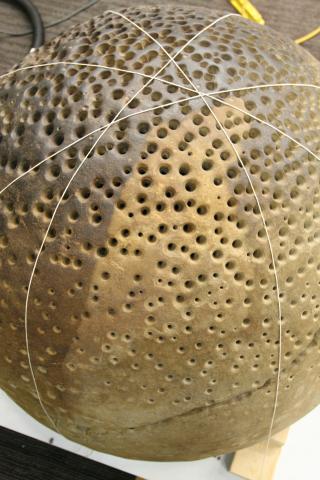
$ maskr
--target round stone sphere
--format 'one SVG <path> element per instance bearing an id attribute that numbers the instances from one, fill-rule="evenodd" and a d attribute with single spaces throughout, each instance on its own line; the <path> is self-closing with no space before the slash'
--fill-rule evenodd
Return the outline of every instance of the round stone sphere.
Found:
<path id="1" fill-rule="evenodd" d="M 0 332 L 1 338 L 0 387 L 35 418 L 73 440 L 101 451 L 137 459 L 160 460 L 189 460 L 214 455 L 248 446 L 267 436 L 271 425 L 275 434 L 311 410 L 319 400 L 320 219 L 319 160 L 319 63 L 305 50 L 271 30 L 234 15 L 204 9 L 139 7 L 101 15 L 67 32 L 27 56 L 17 70 L 0 78 Z"/>

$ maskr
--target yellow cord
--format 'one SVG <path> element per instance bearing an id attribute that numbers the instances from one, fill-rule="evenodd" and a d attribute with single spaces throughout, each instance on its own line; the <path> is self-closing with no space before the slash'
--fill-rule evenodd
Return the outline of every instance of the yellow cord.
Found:
<path id="1" fill-rule="evenodd" d="M 265 21 L 260 13 L 249 0 L 229 0 L 229 2 L 243 17 L 254 21 L 260 24 L 265 24 Z M 320 26 L 303 36 L 295 40 L 295 43 L 302 44 L 320 34 Z"/>
<path id="2" fill-rule="evenodd" d="M 265 24 L 265 22 L 259 11 L 255 8 L 249 0 L 229 0 L 231 4 L 243 17 L 254 21 L 260 24 Z"/>
<path id="3" fill-rule="evenodd" d="M 301 44 L 311 39 L 320 34 L 320 26 L 318 27 L 309 33 L 301 37 L 296 39 L 294 43 Z"/>

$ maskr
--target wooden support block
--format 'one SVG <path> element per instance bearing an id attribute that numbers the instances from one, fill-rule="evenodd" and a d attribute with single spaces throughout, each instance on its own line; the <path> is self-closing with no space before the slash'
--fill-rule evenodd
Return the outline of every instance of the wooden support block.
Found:
<path id="1" fill-rule="evenodd" d="M 274 435 L 270 440 L 269 446 L 265 460 L 264 459 L 267 441 L 263 441 L 252 446 L 235 452 L 235 454 L 230 467 L 230 472 L 242 477 L 247 480 L 272 480 L 281 453 L 281 449 L 285 443 L 287 438 L 289 429 L 286 429 Z"/>

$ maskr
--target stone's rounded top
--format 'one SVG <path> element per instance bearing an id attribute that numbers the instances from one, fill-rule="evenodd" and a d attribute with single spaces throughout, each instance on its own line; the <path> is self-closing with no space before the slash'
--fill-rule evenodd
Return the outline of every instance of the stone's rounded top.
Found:
<path id="1" fill-rule="evenodd" d="M 319 289 L 319 162 L 317 157 L 319 122 L 319 63 L 309 54 L 279 34 L 238 17 L 207 9 L 138 7 L 106 13 L 68 31 L 24 59 L 21 70 L 0 78 L 0 289 L 0 334 L 2 339 L 0 386 L 31 414 L 47 425 L 50 418 L 61 433 L 76 441 L 113 454 L 155 460 L 175 460 L 199 458 L 244 447 L 267 435 L 274 406 L 281 343 L 281 377 L 274 429 L 279 431 L 310 410 L 318 401 Z"/>

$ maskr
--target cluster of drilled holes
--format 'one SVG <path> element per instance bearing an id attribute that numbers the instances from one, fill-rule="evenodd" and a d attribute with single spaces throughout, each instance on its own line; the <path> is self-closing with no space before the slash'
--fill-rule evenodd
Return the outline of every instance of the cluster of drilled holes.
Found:
<path id="1" fill-rule="evenodd" d="M 168 134 L 169 130 L 177 130 L 179 127 L 179 121 L 175 120 L 170 123 L 169 127 L 163 128 L 158 128 L 157 133 L 157 137 L 160 139 L 165 138 Z M 106 185 L 100 186 L 99 182 L 91 188 L 103 189 L 101 190 L 108 189 L 108 194 L 106 194 L 107 199 L 113 197 L 113 190 L 121 185 L 121 180 L 116 179 L 115 183 L 111 188 Z M 202 161 L 202 168 L 203 172 L 209 172 L 211 175 L 211 171 L 215 166 L 212 159 L 209 158 Z M 193 172 L 193 166 L 191 162 L 189 163 L 191 164 L 185 163 L 182 169 L 181 173 L 182 177 L 185 175 L 191 175 L 198 179 L 198 177 Z M 124 156 L 128 153 L 127 146 L 123 140 L 116 147 L 117 151 L 120 155 Z M 192 57 L 192 61 L 198 63 L 204 60 L 201 55 L 195 52 L 194 46 L 192 51 L 191 49 L 189 53 L 193 53 Z M 147 235 L 143 236 L 147 241 L 151 243 L 155 243 L 158 233 L 152 232 Z M 227 175 L 229 179 L 235 182 L 238 175 L 236 169 L 233 170 L 229 169 Z M 123 90 L 117 89 L 112 91 L 112 95 L 114 100 L 122 99 L 121 98 L 123 94 Z M 253 285 L 247 284 L 248 280 L 243 278 L 242 272 L 235 272 L 234 276 L 237 280 L 241 280 L 245 283 L 248 288 Z M 163 160 L 169 159 L 172 154 L 168 148 L 162 149 L 161 156 Z M 204 127 L 200 132 L 201 124 L 201 118 L 195 118 L 195 126 L 199 121 L 199 131 L 200 135 L 207 135 L 208 131 Z M 165 223 L 159 224 L 158 230 L 159 234 L 167 233 L 169 228 Z M 260 179 L 263 182 L 268 180 L 264 176 L 264 172 L 260 173 L 258 169 L 254 168 L 251 172 L 252 175 L 261 175 Z M 197 188 L 190 184 L 188 179 L 185 183 L 186 191 L 191 192 L 197 192 Z M 215 75 L 219 71 L 219 67 L 215 65 L 211 65 L 207 70 L 211 75 Z M 186 135 L 183 139 L 183 143 L 181 146 L 182 152 L 185 147 L 184 145 L 187 143 L 192 142 L 192 139 L 190 135 Z M 144 189 L 152 188 L 155 182 L 151 177 L 144 185 L 142 185 Z M 148 126 L 138 127 L 139 133 L 144 134 L 150 132 L 150 125 Z M 251 252 L 251 256 L 254 258 L 261 258 L 261 249 L 256 249 Z M 253 102 L 246 102 L 246 107 L 250 110 L 255 110 L 258 106 Z M 242 247 L 240 238 L 239 240 L 233 240 L 232 244 L 233 248 L 238 248 Z M 230 59 L 225 50 L 220 50 L 225 52 L 221 55 L 221 59 L 227 63 Z M 166 193 L 166 197 L 169 199 L 174 198 L 173 190 L 167 189 Z M 228 74 L 230 77 L 234 77 L 237 70 L 230 67 L 228 69 Z M 107 272 L 103 272 L 102 279 L 105 280 L 109 280 L 112 273 Z M 109 242 L 111 247 L 116 247 L 117 238 L 110 238 Z M 214 183 L 217 186 L 221 185 L 223 180 L 222 178 L 216 177 Z M 156 149 L 155 143 L 154 145 L 146 149 L 146 155 L 150 153 Z M 124 210 L 128 207 L 121 202 L 116 204 L 120 210 Z M 122 236 L 126 237 L 132 234 L 131 230 L 123 228 L 124 235 Z M 177 212 L 181 207 L 181 211 L 186 208 L 186 202 L 183 204 L 177 204 Z M 99 85 L 95 86 L 93 83 L 92 89 L 95 93 L 99 94 Z M 173 276 L 179 274 L 179 266 L 176 266 L 172 272 Z M 197 78 L 202 78 L 201 74 L 200 76 L 201 71 L 199 70 L 195 70 L 194 75 Z M 257 132 L 249 131 L 248 137 L 253 138 L 256 136 Z M 297 198 L 297 194 L 298 190 L 294 189 L 291 194 L 293 199 Z M 245 189 L 242 184 L 242 191 L 237 193 L 237 195 L 235 191 L 235 197 L 240 194 L 242 195 L 246 193 Z M 199 207 L 199 215 L 206 214 L 205 210 L 206 206 L 205 205 L 203 209 Z M 248 329 L 251 324 L 252 320 L 248 324 L 243 320 L 243 326 Z M 84 53 L 89 54 L 90 51 L 87 47 L 80 50 Z M 74 211 L 71 215 L 71 219 L 76 222 L 77 218 L 73 216 L 77 214 Z M 248 210 L 248 214 L 255 213 L 253 209 L 249 205 Z M 221 160 L 227 160 L 227 154 L 222 153 Z M 154 92 L 155 95 L 154 100 L 157 101 L 159 100 L 158 92 Z M 228 263 L 227 269 L 233 270 L 232 263 L 225 262 Z M 239 138 L 235 137 L 231 137 L 235 144 L 239 141 Z M 107 64 L 108 62 L 112 63 L 111 55 L 107 59 Z M 234 47 L 240 50 L 242 46 L 240 42 L 239 45 Z M 84 133 L 84 130 L 78 130 L 77 135 Z M 221 231 L 217 228 L 215 233 L 220 235 Z M 150 403 L 152 403 L 156 400 L 150 396 Z M 180 247 L 184 249 L 188 248 L 188 245 L 183 245 Z M 170 172 L 163 170 L 164 173 L 160 172 L 162 174 L 166 175 Z M 81 116 L 85 121 L 85 114 L 82 112 Z M 204 48 L 209 48 L 209 45 L 202 44 Z M 199 243 L 201 244 L 202 240 L 200 240 L 202 238 L 200 234 L 199 237 Z M 176 399 L 174 404 L 178 404 L 180 400 Z M 73 95 L 77 92 L 75 91 L 71 91 L 70 94 Z M 218 146 L 215 144 L 214 148 L 220 148 L 222 145 Z M 226 128 L 229 128 L 230 123 L 226 123 Z M 16 133 L 21 135 L 23 132 L 21 130 Z M 65 111 L 68 112 L 68 107 L 64 107 Z M 214 83 L 212 78 L 211 86 L 212 88 Z M 225 219 L 223 220 L 216 220 L 221 223 L 225 220 Z M 268 101 L 266 98 L 263 102 L 267 103 Z M 195 279 L 194 282 L 200 281 L 199 279 Z M 180 304 L 181 297 L 177 300 Z M 96 246 L 92 249 L 96 252 Z M 215 254 L 218 255 L 215 259 L 219 258 L 219 254 Z M 169 374 L 168 379 L 172 380 Z M 220 46 L 224 46 L 226 50 L 226 44 Z M 261 279 L 261 284 L 265 284 L 264 283 Z M 146 203 L 146 198 L 145 201 L 140 203 Z M 107 41 L 105 45 L 109 45 Z M 187 221 L 183 224 L 187 225 Z M 189 227 L 187 226 L 186 228 L 188 231 Z M 184 232 L 187 233 L 192 233 L 192 229 L 191 232 Z M 282 237 L 287 235 L 279 235 Z M 161 203 L 159 208 L 162 208 Z M 219 252 L 219 249 L 214 250 Z M 203 39 L 201 43 L 205 42 Z M 104 247 L 97 247 L 100 248 L 106 248 Z M 200 69 L 200 63 L 198 67 Z M 199 117 L 203 117 L 200 114 Z M 51 133 L 53 135 L 53 129 Z M 225 241 L 223 242 L 221 241 L 223 245 Z M 291 284 L 290 280 L 288 283 Z M 207 84 L 209 87 L 209 82 Z M 192 190 L 187 190 L 191 188 Z M 148 181 L 151 180 L 151 183 Z M 187 167 L 185 168 L 185 164 Z M 299 179 L 298 185 L 300 181 Z M 115 360 L 115 364 L 117 363 Z"/>

